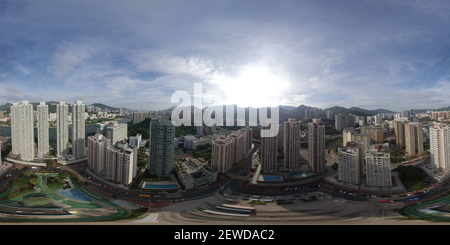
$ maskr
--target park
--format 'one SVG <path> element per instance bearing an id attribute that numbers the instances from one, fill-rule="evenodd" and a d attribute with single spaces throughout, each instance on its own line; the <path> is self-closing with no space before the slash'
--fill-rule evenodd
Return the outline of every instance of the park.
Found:
<path id="1" fill-rule="evenodd" d="M 10 187 L 0 194 L 0 222 L 78 222 L 109 221 L 120 220 L 130 215 L 131 211 L 108 200 L 93 196 L 82 188 L 83 182 L 77 177 L 75 173 L 68 171 L 33 171 L 29 170 L 23 172 L 17 177 L 10 181 Z"/>

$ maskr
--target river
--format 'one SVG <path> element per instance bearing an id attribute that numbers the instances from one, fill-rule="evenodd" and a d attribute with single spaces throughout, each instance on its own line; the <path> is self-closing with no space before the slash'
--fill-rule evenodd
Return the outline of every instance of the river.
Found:
<path id="1" fill-rule="evenodd" d="M 4 126 L 0 126 L 0 136 L 5 136 L 10 137 L 11 135 L 11 127 Z M 87 136 L 88 134 L 95 133 L 96 131 L 96 125 L 94 124 L 90 124 L 92 125 L 87 125 L 85 128 L 85 135 Z M 56 140 L 57 130 L 56 128 L 49 128 L 49 139 L 51 139 Z M 132 121 L 132 118 L 126 118 L 118 120 L 119 123 L 127 123 Z M 72 137 L 72 133 L 71 126 L 69 126 L 69 137 Z M 37 128 L 34 128 L 34 137 L 37 138 Z"/>

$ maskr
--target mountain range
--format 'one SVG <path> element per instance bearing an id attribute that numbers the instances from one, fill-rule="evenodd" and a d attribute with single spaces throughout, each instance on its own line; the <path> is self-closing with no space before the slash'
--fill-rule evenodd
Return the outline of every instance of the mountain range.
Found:
<path id="1" fill-rule="evenodd" d="M 50 101 L 45 104 L 49 106 L 49 113 L 55 113 L 56 111 L 56 105 L 60 104 L 59 103 L 59 101 Z M 114 107 L 109 106 L 99 103 L 89 104 L 95 106 L 93 107 L 98 107 L 104 109 L 106 109 L 105 108 L 113 111 L 119 109 Z M 9 114 L 10 110 L 10 107 L 14 104 L 10 103 L 7 103 L 3 105 L 0 105 L 0 111 L 7 111 Z M 39 106 L 40 102 L 31 102 L 29 103 L 33 105 L 33 109 L 36 110 L 38 104 Z M 69 112 L 71 112 L 71 106 L 69 106 Z M 72 104 L 66 103 L 70 105 Z"/>
<path id="2" fill-rule="evenodd" d="M 352 114 L 360 116 L 371 116 L 375 115 L 379 113 L 398 113 L 385 109 L 368 110 L 357 107 L 346 108 L 338 106 L 322 109 L 331 111 L 333 115 L 340 114 L 338 113 L 347 114 Z M 305 111 L 308 109 L 313 109 L 316 107 L 307 106 L 303 104 L 297 107 L 291 106 L 279 106 L 279 118 L 284 117 L 285 114 L 287 118 L 295 118 L 299 121 L 305 117 Z M 450 106 L 446 107 L 435 109 L 412 109 L 412 111 L 417 113 L 424 112 L 428 110 L 435 111 L 450 111 Z M 50 101 L 45 103 L 49 106 L 49 112 L 52 113 L 56 112 L 56 106 L 59 102 L 54 101 Z M 112 107 L 101 103 L 94 103 L 90 105 L 104 109 L 106 108 L 110 110 L 118 110 L 119 108 Z M 12 105 L 12 103 L 7 103 L 0 106 L 0 111 L 5 111 L 9 112 Z M 235 105 L 235 112 L 241 110 L 245 110 L 247 116 L 249 108 L 242 108 Z M 32 102 L 34 109 L 36 109 L 40 102 Z M 177 106 L 174 106 L 162 111 L 171 111 Z M 192 106 L 191 111 L 195 108 Z M 268 113 L 270 116 L 270 109 Z M 257 109 L 257 110 L 259 114 L 259 109 Z M 69 110 L 71 109 L 69 106 Z"/>

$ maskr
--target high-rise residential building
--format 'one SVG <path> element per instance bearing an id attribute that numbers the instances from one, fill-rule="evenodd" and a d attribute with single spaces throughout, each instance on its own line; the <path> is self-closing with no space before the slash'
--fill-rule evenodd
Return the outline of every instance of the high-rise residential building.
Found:
<path id="1" fill-rule="evenodd" d="M 75 158 L 80 158 L 85 157 L 85 116 L 84 118 L 85 112 L 85 105 L 81 103 L 83 102 L 81 101 L 75 101 L 74 105 L 72 107 L 72 156 Z"/>
<path id="2" fill-rule="evenodd" d="M 405 138 L 405 124 L 409 122 L 410 121 L 405 118 L 397 118 L 399 119 L 394 119 L 394 121 L 393 123 L 395 136 L 397 149 L 403 149 L 406 147 Z"/>
<path id="3" fill-rule="evenodd" d="M 220 173 L 224 173 L 228 171 L 234 163 L 241 161 L 252 148 L 252 129 L 247 127 L 231 133 L 227 135 L 212 136 L 212 139 L 208 138 L 197 140 L 192 143 L 194 148 L 200 144 L 211 142 L 212 144 L 211 167 L 216 171 Z"/>
<path id="4" fill-rule="evenodd" d="M 356 120 L 354 115 L 349 115 L 338 113 L 340 114 L 335 115 L 335 128 L 337 131 L 341 131 L 345 128 L 350 127 L 355 127 L 356 125 Z"/>
<path id="5" fill-rule="evenodd" d="M 315 118 L 312 122 L 308 123 L 308 157 L 310 168 L 312 172 L 320 172 L 325 170 L 325 124 L 319 119 Z"/>
<path id="6" fill-rule="evenodd" d="M 450 126 L 440 123 L 436 123 L 429 128 L 430 146 L 430 153 L 431 165 L 436 169 L 441 169 L 447 172 L 450 168 Z"/>
<path id="7" fill-rule="evenodd" d="M 43 158 L 41 157 L 45 157 L 49 155 L 49 122 L 48 105 L 45 104 L 45 102 L 40 102 L 40 103 L 37 107 L 37 116 L 38 138 L 38 157 Z"/>
<path id="8" fill-rule="evenodd" d="M 226 135 L 222 135 L 217 138 L 213 140 L 212 146 L 211 163 L 211 168 L 219 173 L 225 173 L 230 170 L 233 163 L 235 163 L 235 142 L 233 138 L 225 136 Z"/>
<path id="9" fill-rule="evenodd" d="M 228 135 L 228 137 L 231 137 L 234 141 L 234 154 L 235 156 L 234 163 L 236 163 L 242 160 L 248 152 L 248 147 L 247 136 L 246 132 L 240 131 L 236 131 Z"/>
<path id="10" fill-rule="evenodd" d="M 133 124 L 136 124 L 141 122 L 148 118 L 151 118 L 151 112 L 134 112 L 133 115 Z"/>
<path id="11" fill-rule="evenodd" d="M 59 105 L 57 105 L 57 138 L 57 157 L 61 158 L 69 154 L 68 145 L 69 132 L 68 125 L 68 105 L 64 102 L 66 101 L 60 101 Z"/>
<path id="12" fill-rule="evenodd" d="M 390 164 L 390 155 L 388 152 L 389 148 L 388 144 L 383 145 L 377 144 L 378 145 L 373 145 L 365 152 L 366 170 L 366 186 L 376 186 L 380 187 L 387 186 L 392 186 L 392 182 Z"/>
<path id="13" fill-rule="evenodd" d="M 410 109 L 406 110 L 403 110 L 402 115 L 404 117 L 408 119 L 409 120 L 412 115 L 412 110 Z"/>
<path id="14" fill-rule="evenodd" d="M 119 141 L 114 144 L 109 146 L 106 150 L 106 178 L 110 180 L 120 184 L 127 185 L 131 184 L 135 176 L 136 172 L 134 168 L 135 164 L 134 158 L 137 157 L 134 150 L 130 147 L 126 141 Z"/>
<path id="15" fill-rule="evenodd" d="M 359 143 L 350 141 L 345 144 L 345 146 L 340 146 L 338 149 L 338 180 L 349 183 L 358 185 L 361 183 L 361 179 L 364 175 L 364 158 L 363 145 Z"/>
<path id="16" fill-rule="evenodd" d="M 300 123 L 294 119 L 289 118 L 287 122 L 284 122 L 284 126 L 283 141 L 284 165 L 284 169 L 290 171 L 297 171 L 300 166 Z"/>
<path id="17" fill-rule="evenodd" d="M 97 123 L 96 126 L 96 133 L 98 133 L 102 134 L 111 139 L 111 143 L 114 144 L 118 141 L 125 140 L 127 139 L 128 129 L 128 124 L 126 123 L 120 123 L 117 121 L 113 121 L 111 122 L 101 123 Z"/>
<path id="18" fill-rule="evenodd" d="M 360 132 L 363 134 L 369 134 L 370 136 L 371 143 L 376 144 L 383 143 L 385 138 L 385 133 L 383 129 L 383 126 L 379 124 L 375 125 L 365 125 L 360 127 Z"/>
<path id="19" fill-rule="evenodd" d="M 159 177 L 168 177 L 174 166 L 174 152 L 173 141 L 175 137 L 175 127 L 170 120 L 168 116 L 160 116 L 156 118 L 151 118 L 150 125 L 150 130 L 149 149 L 150 153 L 148 169 L 150 173 Z"/>
<path id="20" fill-rule="evenodd" d="M 111 143 L 110 139 L 101 134 L 96 134 L 96 135 L 88 137 L 88 164 L 89 166 L 94 172 L 99 173 L 106 170 L 106 152 L 107 148 L 111 145 Z"/>
<path id="21" fill-rule="evenodd" d="M 406 122 L 405 125 L 405 147 L 406 151 L 409 156 L 420 155 L 422 155 L 423 151 L 423 128 L 421 123 L 413 122 Z"/>
<path id="22" fill-rule="evenodd" d="M 12 153 L 15 154 L 19 154 L 22 160 L 31 161 L 33 160 L 35 155 L 34 132 L 34 128 L 33 105 L 28 102 L 30 101 L 23 101 L 23 103 L 19 105 L 19 103 L 14 103 L 11 107 L 11 131 Z"/>
<path id="23" fill-rule="evenodd" d="M 347 142 L 354 142 L 358 143 L 363 145 L 362 146 L 363 152 L 364 152 L 368 149 L 371 144 L 371 135 L 367 133 L 362 134 L 360 131 L 356 130 L 352 127 L 348 127 L 350 128 L 345 128 L 343 131 L 343 145 L 345 146 Z"/>
<path id="24" fill-rule="evenodd" d="M 272 172 L 277 171 L 277 146 L 278 136 L 273 133 L 268 135 L 275 135 L 271 137 L 261 137 L 261 148 L 260 155 L 261 169 L 265 172 Z M 272 132 L 274 132 L 279 125 L 276 123 L 272 121 L 272 122 L 264 124 L 261 126 L 261 130 L 272 130 Z"/>
<path id="25" fill-rule="evenodd" d="M 277 136 L 277 149 L 283 149 L 284 145 L 284 126 L 283 124 L 279 124 L 279 128 Z M 289 119 L 284 120 L 286 121 Z"/>

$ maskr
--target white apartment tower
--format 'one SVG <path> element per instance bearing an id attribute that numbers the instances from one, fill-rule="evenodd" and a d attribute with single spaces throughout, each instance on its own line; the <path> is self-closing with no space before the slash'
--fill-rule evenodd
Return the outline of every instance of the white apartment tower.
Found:
<path id="1" fill-rule="evenodd" d="M 338 149 L 338 176 L 339 180 L 345 182 L 360 185 L 361 179 L 364 175 L 364 158 L 363 145 L 359 143 L 350 141 L 345 144 L 345 146 L 340 146 Z"/>
<path id="2" fill-rule="evenodd" d="M 295 120 L 296 119 L 289 118 L 287 122 L 284 122 L 284 127 L 283 140 L 284 162 L 284 169 L 290 171 L 295 171 L 299 169 L 300 163 L 300 123 Z"/>
<path id="3" fill-rule="evenodd" d="M 34 128 L 33 105 L 28 102 L 30 101 L 23 101 L 23 103 L 19 105 L 19 103 L 14 103 L 11 107 L 11 131 L 12 153 L 15 154 L 20 154 L 20 159 L 27 161 L 33 161 L 35 153 L 34 146 Z"/>
<path id="4" fill-rule="evenodd" d="M 40 105 L 37 106 L 37 111 L 38 143 L 38 157 L 42 158 L 49 155 L 49 122 L 48 109 L 48 105 L 45 104 L 45 102 L 40 102 Z"/>
<path id="5" fill-rule="evenodd" d="M 450 168 L 450 127 L 444 124 L 440 123 L 436 123 L 430 127 L 429 131 L 430 141 L 430 153 L 431 165 L 436 169 L 441 169 L 447 172 Z"/>
<path id="6" fill-rule="evenodd" d="M 85 116 L 84 118 L 85 112 L 85 105 L 82 104 L 82 101 L 75 101 L 75 103 L 72 107 L 72 153 L 73 157 L 78 159 L 79 158 L 85 157 Z"/>
<path id="7" fill-rule="evenodd" d="M 233 138 L 222 135 L 212 141 L 211 167 L 211 168 L 219 173 L 223 173 L 227 172 L 235 161 L 235 142 Z"/>
<path id="8" fill-rule="evenodd" d="M 325 170 L 325 125 L 319 118 L 314 118 L 312 122 L 308 123 L 308 157 L 310 168 L 312 172 L 320 172 Z"/>
<path id="9" fill-rule="evenodd" d="M 380 187 L 387 186 L 392 186 L 391 172 L 390 165 L 390 154 L 384 151 L 389 149 L 388 148 L 382 149 L 382 145 L 375 145 L 370 148 L 365 152 L 366 168 L 366 186 L 376 186 Z"/>
<path id="10" fill-rule="evenodd" d="M 132 183 L 134 176 L 135 178 L 134 161 L 135 155 L 133 149 L 129 147 L 125 141 L 120 141 L 115 144 L 108 147 L 106 151 L 106 175 L 108 179 L 120 184 L 128 185 Z"/>
<path id="11" fill-rule="evenodd" d="M 68 147 L 69 130 L 68 127 L 68 105 L 64 102 L 66 101 L 60 101 L 59 105 L 57 105 L 57 157 L 61 158 L 69 154 Z"/>
<path id="12" fill-rule="evenodd" d="M 107 148 L 111 145 L 111 143 L 110 139 L 106 137 L 101 134 L 97 134 L 94 136 L 89 136 L 88 139 L 88 164 L 89 166 L 94 172 L 99 173 L 106 170 L 106 152 Z"/>

